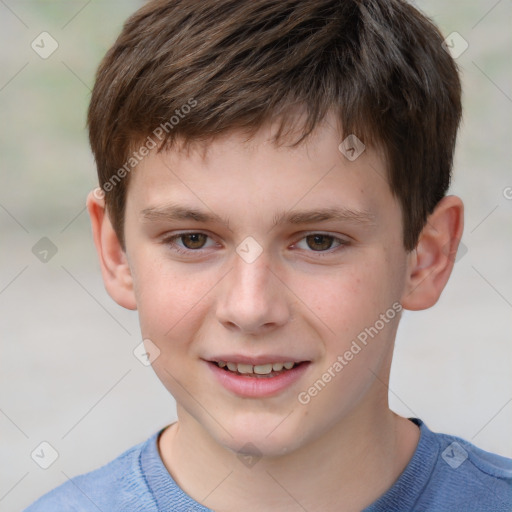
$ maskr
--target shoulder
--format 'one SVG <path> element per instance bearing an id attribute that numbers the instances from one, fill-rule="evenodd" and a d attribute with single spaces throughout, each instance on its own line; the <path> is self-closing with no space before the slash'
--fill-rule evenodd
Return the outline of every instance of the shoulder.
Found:
<path id="1" fill-rule="evenodd" d="M 366 508 L 364 512 L 389 512 L 390 510 L 416 512 L 512 512 L 512 459 L 488 452 L 459 437 L 447 434 L 433 432 L 419 418 L 408 418 L 420 427 L 420 437 L 415 453 L 405 469 L 391 488 L 373 504 Z"/>
<path id="2" fill-rule="evenodd" d="M 427 506 L 418 508 L 418 510 L 436 510 L 435 506 L 445 506 L 450 502 L 450 510 L 468 512 L 473 511 L 483 512 L 491 510 L 495 512 L 512 510 L 512 459 L 485 451 L 468 441 L 456 436 L 439 433 L 431 433 L 433 444 L 437 444 L 438 454 L 434 468 L 421 500 Z"/>
<path id="3" fill-rule="evenodd" d="M 71 512 L 85 512 L 103 510 L 116 511 L 137 510 L 151 511 L 156 509 L 143 475 L 140 468 L 140 454 L 145 445 L 153 440 L 157 434 L 155 434 L 148 439 L 130 448 L 113 460 L 101 467 L 90 472 L 76 476 L 44 495 L 31 505 L 23 512 L 54 512 L 60 510 L 65 510 Z"/>

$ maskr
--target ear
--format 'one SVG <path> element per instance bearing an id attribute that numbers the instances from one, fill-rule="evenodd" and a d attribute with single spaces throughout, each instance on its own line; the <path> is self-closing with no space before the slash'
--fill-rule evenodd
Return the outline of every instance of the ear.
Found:
<path id="1" fill-rule="evenodd" d="M 114 230 L 107 212 L 105 208 L 104 193 L 99 187 L 87 194 L 87 207 L 91 222 L 94 242 L 98 253 L 105 288 L 111 297 L 120 305 L 131 310 L 137 309 L 133 285 L 132 273 L 125 253 Z"/>
<path id="2" fill-rule="evenodd" d="M 429 217 L 420 235 L 417 246 L 408 256 L 406 283 L 401 301 L 403 308 L 411 310 L 422 310 L 433 306 L 438 300 L 451 274 L 460 240 L 462 236 L 464 220 L 464 207 L 461 199 L 456 196 L 445 196 L 437 205 L 435 209 Z"/>

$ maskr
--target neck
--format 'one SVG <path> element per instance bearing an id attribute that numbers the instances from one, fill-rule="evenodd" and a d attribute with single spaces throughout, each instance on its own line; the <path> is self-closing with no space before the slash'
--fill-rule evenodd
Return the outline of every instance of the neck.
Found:
<path id="1" fill-rule="evenodd" d="M 179 422 L 166 429 L 158 442 L 164 464 L 179 486 L 195 500 L 212 509 L 224 512 L 239 511 L 241 502 L 245 511 L 277 510 L 288 511 L 303 509 L 310 511 L 339 511 L 342 503 L 344 512 L 359 511 L 372 503 L 391 487 L 412 457 L 419 439 L 419 430 L 416 425 L 390 411 L 385 398 L 376 409 L 374 401 L 367 407 L 362 407 L 335 425 L 312 442 L 280 457 L 263 457 L 256 462 L 248 458 L 245 465 L 236 454 L 220 445 L 191 417 L 178 410 Z"/>

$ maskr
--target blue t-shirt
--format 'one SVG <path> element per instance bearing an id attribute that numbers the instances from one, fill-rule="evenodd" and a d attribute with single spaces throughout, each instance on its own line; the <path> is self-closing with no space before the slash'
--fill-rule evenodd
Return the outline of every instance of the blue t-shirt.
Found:
<path id="1" fill-rule="evenodd" d="M 420 419 L 409 418 L 420 427 L 420 439 L 414 454 L 408 465 L 391 488 L 362 512 L 401 512 L 410 511 L 421 512 L 512 512 L 512 460 L 480 449 L 459 437 L 431 432 Z M 42 497 L 23 512 L 96 512 L 100 510 L 106 512 L 212 512 L 194 500 L 183 491 L 172 478 L 163 463 L 158 450 L 157 441 L 162 428 L 147 440 L 131 448 L 109 463 L 91 472 L 74 477 Z"/>

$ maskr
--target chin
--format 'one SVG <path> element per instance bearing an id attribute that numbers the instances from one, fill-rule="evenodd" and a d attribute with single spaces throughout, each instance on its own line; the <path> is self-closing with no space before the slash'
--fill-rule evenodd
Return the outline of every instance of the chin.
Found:
<path id="1" fill-rule="evenodd" d="M 282 416 L 277 417 L 269 414 L 249 414 L 247 415 L 240 415 L 223 424 L 229 434 L 217 424 L 213 425 L 214 431 L 210 433 L 217 443 L 241 456 L 266 457 L 270 458 L 282 456 L 294 451 L 302 446 L 306 440 L 304 424 L 296 418 Z"/>

